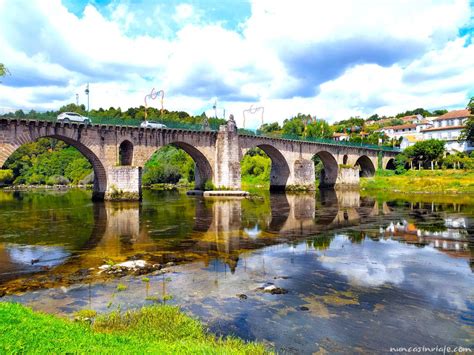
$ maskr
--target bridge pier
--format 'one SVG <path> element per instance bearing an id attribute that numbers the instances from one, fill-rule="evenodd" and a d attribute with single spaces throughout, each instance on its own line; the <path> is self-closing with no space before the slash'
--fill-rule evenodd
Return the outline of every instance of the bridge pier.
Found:
<path id="1" fill-rule="evenodd" d="M 293 165 L 293 171 L 289 178 L 288 184 L 289 185 L 285 187 L 287 190 L 298 189 L 309 191 L 315 190 L 315 169 L 313 160 L 303 159 L 296 159 Z"/>
<path id="2" fill-rule="evenodd" d="M 142 194 L 141 181 L 142 171 L 142 167 L 124 166 L 114 166 L 107 169 L 107 189 L 104 195 L 104 200 L 121 201 L 137 201 L 141 200 Z"/>
<path id="3" fill-rule="evenodd" d="M 239 138 L 236 124 L 232 114 L 226 125 L 221 125 L 217 134 L 216 147 L 216 152 L 214 180 L 214 184 L 217 188 L 235 190 L 241 190 L 241 175 Z"/>
<path id="4" fill-rule="evenodd" d="M 360 173 L 359 168 L 355 167 L 340 167 L 338 173 L 337 179 L 336 182 L 336 186 L 341 187 L 357 187 L 359 186 L 360 178 Z"/>

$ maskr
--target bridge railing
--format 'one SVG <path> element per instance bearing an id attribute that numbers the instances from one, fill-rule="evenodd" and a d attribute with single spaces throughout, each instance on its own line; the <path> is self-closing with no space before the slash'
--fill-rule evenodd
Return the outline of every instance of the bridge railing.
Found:
<path id="1" fill-rule="evenodd" d="M 201 131 L 205 130 L 216 131 L 220 128 L 218 124 L 210 123 L 208 129 L 204 129 L 202 124 L 197 124 L 182 122 L 167 120 L 163 120 L 157 121 L 153 120 L 149 122 L 164 124 L 167 128 L 176 129 L 190 130 Z M 100 117 L 88 116 L 92 124 L 110 125 L 117 126 L 126 126 L 139 127 L 143 120 L 139 119 L 130 119 L 118 118 Z M 39 121 L 56 122 L 57 120 L 57 115 L 52 115 L 43 114 L 36 116 L 12 117 L 8 117 L 2 116 L 0 118 L 9 119 L 22 119 Z"/>
<path id="2" fill-rule="evenodd" d="M 342 141 L 336 141 L 332 139 L 325 138 L 307 137 L 303 137 L 293 134 L 285 134 L 265 133 L 258 130 L 254 131 L 248 130 L 241 130 L 240 134 L 247 135 L 251 135 L 265 137 L 269 138 L 284 139 L 301 141 L 319 143 L 328 144 L 338 146 L 344 146 L 358 148 L 364 148 L 395 152 L 400 152 L 400 149 L 396 147 L 379 145 L 369 144 L 360 142 Z"/>
<path id="3" fill-rule="evenodd" d="M 310 137 L 301 137 L 297 135 L 289 134 L 264 133 L 259 130 L 239 129 L 239 134 L 242 135 L 258 136 L 270 138 L 294 140 L 327 144 L 338 146 L 342 146 L 358 148 L 363 148 L 395 152 L 400 152 L 399 148 L 388 146 L 382 146 L 363 143 L 344 141 L 335 141 L 331 139 Z M 211 123 L 208 128 L 204 128 L 202 124 L 197 124 L 166 120 L 165 120 L 156 121 L 156 123 L 166 124 L 166 128 L 199 131 L 219 131 L 219 124 Z M 128 126 L 139 127 L 143 120 L 139 119 L 110 118 L 102 117 L 89 117 L 92 124 L 96 124 L 120 126 Z M 1 116 L 0 118 L 13 119 L 23 119 L 40 121 L 57 122 L 57 115 L 42 114 L 38 116 L 12 117 Z"/>

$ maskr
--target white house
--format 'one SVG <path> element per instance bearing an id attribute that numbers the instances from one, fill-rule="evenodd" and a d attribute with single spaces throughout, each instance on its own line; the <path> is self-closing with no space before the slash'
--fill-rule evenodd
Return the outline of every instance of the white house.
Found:
<path id="1" fill-rule="evenodd" d="M 462 131 L 466 126 L 466 122 L 470 114 L 469 109 L 459 110 L 451 111 L 432 120 L 433 125 L 422 130 L 423 140 L 434 139 L 444 140 L 446 143 L 445 147 L 448 152 L 469 152 L 474 150 L 474 147 L 466 141 L 458 141 Z"/>
<path id="2" fill-rule="evenodd" d="M 422 135 L 423 137 L 422 131 L 432 126 L 432 123 L 421 116 L 421 119 L 413 122 L 395 126 L 390 126 L 380 129 L 380 131 L 386 134 L 389 138 L 393 138 L 398 139 L 402 137 L 406 137 L 410 136 L 417 140 L 423 140 Z"/>

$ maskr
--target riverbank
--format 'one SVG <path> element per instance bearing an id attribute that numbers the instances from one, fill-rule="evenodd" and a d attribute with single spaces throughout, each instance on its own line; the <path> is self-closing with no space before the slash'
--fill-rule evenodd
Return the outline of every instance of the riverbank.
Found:
<path id="1" fill-rule="evenodd" d="M 360 185 L 362 190 L 378 192 L 379 191 L 402 193 L 431 194 L 474 194 L 474 172 L 461 170 L 410 170 L 401 175 L 396 175 L 390 171 L 384 171 L 371 178 L 361 178 Z"/>
<path id="2" fill-rule="evenodd" d="M 219 353 L 234 354 L 262 354 L 266 353 L 264 346 L 256 343 L 247 343 L 237 338 L 220 338 L 205 331 L 203 324 L 181 312 L 178 307 L 165 305 L 149 306 L 134 311 L 120 312 L 116 311 L 109 314 L 96 316 L 94 311 L 82 312 L 83 321 L 74 322 L 51 315 L 32 311 L 31 309 L 18 304 L 0 302 L 0 353 L 82 353 L 86 352 L 99 353 L 156 353 L 165 354 L 188 353 L 198 353 L 215 354 Z"/>

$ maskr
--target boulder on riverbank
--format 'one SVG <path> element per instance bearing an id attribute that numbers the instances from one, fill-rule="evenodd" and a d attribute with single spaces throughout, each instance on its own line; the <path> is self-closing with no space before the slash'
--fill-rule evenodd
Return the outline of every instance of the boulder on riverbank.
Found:
<path id="1" fill-rule="evenodd" d="M 104 273 L 104 272 L 109 275 L 119 276 L 132 275 L 141 275 L 153 272 L 161 269 L 163 265 L 157 264 L 150 264 L 143 260 L 133 260 L 115 264 L 105 264 L 99 267 L 99 274 Z"/>

